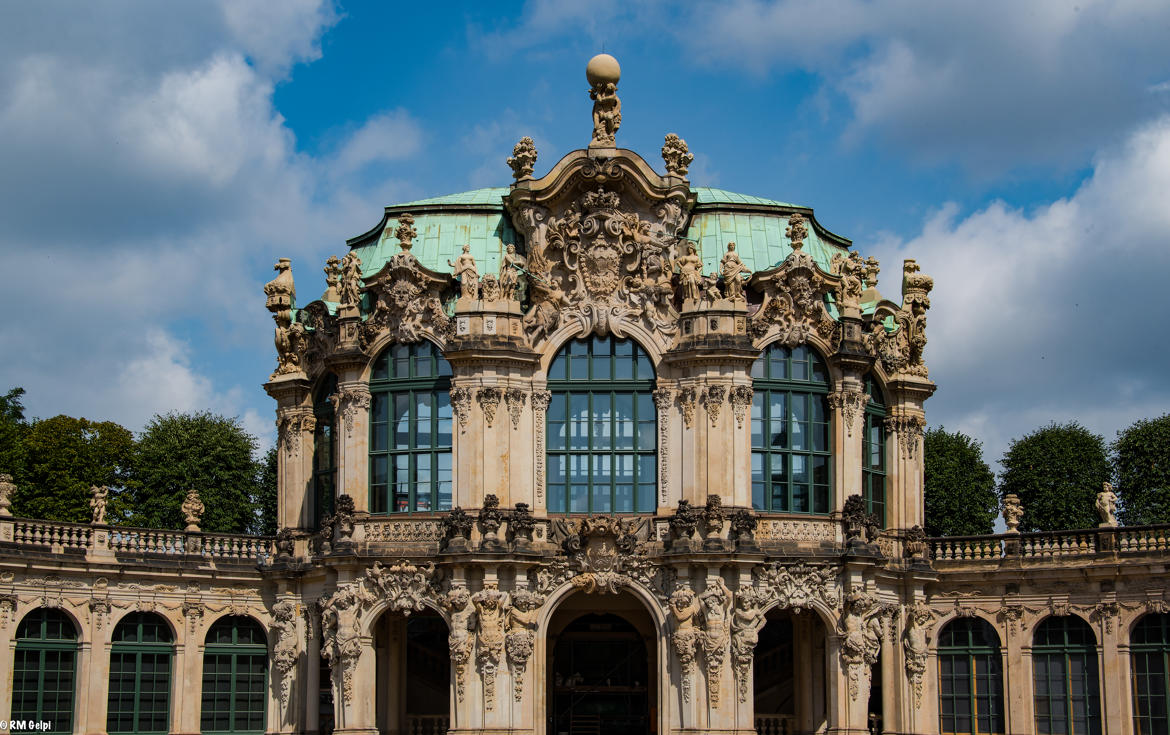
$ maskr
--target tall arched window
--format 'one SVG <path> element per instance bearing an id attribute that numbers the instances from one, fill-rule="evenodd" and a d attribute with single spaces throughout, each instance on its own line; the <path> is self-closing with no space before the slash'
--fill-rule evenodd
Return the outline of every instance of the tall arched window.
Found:
<path id="1" fill-rule="evenodd" d="M 335 410 L 333 399 L 337 391 L 337 380 L 335 375 L 329 373 L 318 388 L 314 398 L 314 416 L 315 420 L 313 460 L 313 524 L 317 528 L 325 517 L 333 512 L 337 469 L 337 449 L 335 431 Z"/>
<path id="2" fill-rule="evenodd" d="M 1054 616 L 1046 619 L 1038 626 L 1033 638 L 1034 700 L 1036 731 L 1039 735 L 1099 735 L 1101 729 L 1098 664 L 1095 636 L 1087 623 L 1077 616 Z"/>
<path id="3" fill-rule="evenodd" d="M 865 425 L 862 440 L 862 494 L 866 503 L 867 511 L 877 516 L 883 527 L 886 525 L 886 460 L 885 456 L 886 438 L 885 420 L 886 412 L 886 403 L 881 389 L 871 375 L 867 375 L 864 382 L 866 395 L 869 397 L 864 414 Z"/>
<path id="4" fill-rule="evenodd" d="M 800 513 L 829 513 L 831 509 L 829 412 L 827 403 L 828 373 L 824 363 L 814 350 L 802 345 L 791 349 L 773 344 L 754 363 L 751 370 L 754 392 L 752 410 L 752 504 L 758 510 Z"/>
<path id="5" fill-rule="evenodd" d="M 110 660 L 110 677 L 108 695 L 107 731 L 111 733 L 168 733 L 173 637 L 168 624 L 158 615 L 146 613 L 132 613 L 124 618 L 114 629 Z"/>
<path id="6" fill-rule="evenodd" d="M 47 721 L 51 723 L 50 732 L 72 733 L 77 645 L 77 631 L 71 619 L 61 611 L 38 607 L 23 618 L 16 631 L 17 640 L 13 673 L 12 719 L 21 720 Z"/>
<path id="7" fill-rule="evenodd" d="M 1134 731 L 1139 735 L 1170 732 L 1170 655 L 1170 614 L 1151 614 L 1143 617 L 1131 631 L 1130 650 L 1135 708 L 1134 717 Z"/>
<path id="8" fill-rule="evenodd" d="M 371 398 L 370 417 L 370 507 L 372 513 L 425 512 L 450 510 L 452 498 L 452 413 L 449 396 L 451 367 L 434 344 L 424 340 L 413 345 L 397 344 L 389 347 L 375 361 L 370 383 Z"/>
<path id="9" fill-rule="evenodd" d="M 201 731 L 205 732 L 264 733 L 265 720 L 268 649 L 264 630 L 254 619 L 244 616 L 227 616 L 217 621 L 208 632 L 204 654 L 202 685 Z"/>
<path id="10" fill-rule="evenodd" d="M 547 416 L 547 492 L 549 513 L 592 513 L 653 512 L 655 508 L 657 419 L 652 396 L 655 374 L 648 356 L 634 341 L 608 338 L 576 339 L 565 346 L 549 367 L 548 387 L 552 394 Z"/>
<path id="11" fill-rule="evenodd" d="M 938 659 L 940 732 L 944 735 L 1004 734 L 1003 676 L 999 637 L 993 627 L 986 621 L 979 618 L 959 618 L 945 625 L 940 635 L 937 649 Z"/>

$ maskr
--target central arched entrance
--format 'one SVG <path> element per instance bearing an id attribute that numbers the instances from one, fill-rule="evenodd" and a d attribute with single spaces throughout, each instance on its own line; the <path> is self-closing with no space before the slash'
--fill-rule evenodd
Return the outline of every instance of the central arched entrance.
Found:
<path id="1" fill-rule="evenodd" d="M 656 635 L 653 623 L 640 601 L 627 594 L 602 597 L 574 594 L 561 605 L 551 620 L 548 639 L 547 730 L 548 735 L 643 735 L 657 730 L 656 694 L 657 690 Z"/>
<path id="2" fill-rule="evenodd" d="M 408 615 L 389 611 L 380 616 L 373 626 L 374 642 L 377 659 L 375 694 L 375 713 L 378 732 L 384 735 L 445 735 L 450 727 L 450 704 L 451 676 L 448 646 L 448 628 L 444 620 L 434 611 L 428 609 Z"/>

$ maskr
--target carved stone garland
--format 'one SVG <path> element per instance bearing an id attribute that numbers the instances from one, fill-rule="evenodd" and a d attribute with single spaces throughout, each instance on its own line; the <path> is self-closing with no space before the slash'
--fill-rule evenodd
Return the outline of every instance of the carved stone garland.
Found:
<path id="1" fill-rule="evenodd" d="M 669 409 L 673 401 L 673 391 L 668 388 L 658 388 L 652 393 L 658 416 L 658 444 L 659 466 L 658 478 L 659 490 L 659 505 L 666 505 L 668 501 L 669 487 L 670 456 L 669 451 Z"/>
<path id="2" fill-rule="evenodd" d="M 470 415 L 472 398 L 472 392 L 468 387 L 456 387 L 450 389 L 449 394 L 453 413 L 460 428 L 460 434 L 466 433 L 467 427 L 470 419 Z"/>
<path id="3" fill-rule="evenodd" d="M 527 394 L 522 390 L 518 388 L 507 388 L 504 393 L 504 400 L 511 418 L 512 424 L 514 429 L 518 429 L 522 413 L 523 407 L 527 399 Z"/>
<path id="4" fill-rule="evenodd" d="M 733 385 L 729 392 L 728 399 L 731 405 L 736 422 L 738 428 L 742 429 L 753 398 L 753 390 L 751 386 L 743 385 Z"/>
<path id="5" fill-rule="evenodd" d="M 680 389 L 678 396 L 678 402 L 682 410 L 685 428 L 691 428 L 693 425 L 697 400 L 697 394 L 696 389 L 692 386 L 687 386 Z"/>
<path id="6" fill-rule="evenodd" d="M 862 391 L 848 390 L 841 390 L 829 394 L 827 398 L 830 408 L 841 411 L 848 436 L 852 436 L 856 419 L 863 414 L 865 407 L 869 400 L 869 396 Z"/>
<path id="7" fill-rule="evenodd" d="M 284 449 L 287 458 L 291 460 L 296 459 L 299 455 L 304 433 L 312 434 L 316 427 L 316 418 L 311 414 L 298 413 L 290 414 L 285 413 L 279 416 L 277 420 L 278 438 L 278 445 Z"/>
<path id="8" fill-rule="evenodd" d="M 534 414 L 535 450 L 535 491 L 538 504 L 544 502 L 545 484 L 545 463 L 546 421 L 547 409 L 551 401 L 552 393 L 546 390 L 534 390 L 532 396 L 532 409 Z"/>
<path id="9" fill-rule="evenodd" d="M 886 418 L 885 423 L 887 431 L 896 434 L 903 459 L 911 460 L 915 458 L 919 444 L 923 436 L 925 422 L 922 417 L 911 415 L 894 415 Z"/>
<path id="10" fill-rule="evenodd" d="M 503 398 L 504 393 L 502 388 L 492 386 L 479 389 L 476 394 L 476 398 L 483 412 L 487 427 L 490 428 L 494 421 L 496 410 Z"/>
<path id="11" fill-rule="evenodd" d="M 712 427 L 717 427 L 719 419 L 721 407 L 726 397 L 727 391 L 727 387 L 722 385 L 711 385 L 704 390 L 703 397 L 703 403 Z"/>

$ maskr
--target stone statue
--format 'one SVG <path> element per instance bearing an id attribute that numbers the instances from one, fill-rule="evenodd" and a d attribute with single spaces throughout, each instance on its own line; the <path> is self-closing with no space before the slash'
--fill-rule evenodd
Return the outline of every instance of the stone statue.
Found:
<path id="1" fill-rule="evenodd" d="M 451 588 L 441 603 L 447 610 L 450 623 L 449 648 L 451 662 L 456 674 L 456 691 L 459 702 L 464 700 L 466 676 L 466 667 L 470 659 L 473 642 L 471 635 L 474 628 L 473 613 L 470 593 L 466 587 L 457 586 Z"/>
<path id="2" fill-rule="evenodd" d="M 914 690 L 916 703 L 920 700 L 922 691 L 922 681 L 926 668 L 929 649 L 929 627 L 933 619 L 933 614 L 929 607 L 920 601 L 908 608 L 907 625 L 903 639 L 905 651 L 905 668 Z"/>
<path id="3" fill-rule="evenodd" d="M 91 486 L 91 498 L 89 505 L 92 511 L 91 524 L 105 524 L 109 488 L 104 486 Z"/>
<path id="4" fill-rule="evenodd" d="M 737 679 L 739 698 L 741 703 L 746 701 L 755 648 L 758 643 L 758 633 L 767 622 L 765 615 L 760 608 L 760 596 L 749 583 L 741 587 L 735 598 L 735 607 L 731 620 L 731 645 L 732 663 Z"/>
<path id="5" fill-rule="evenodd" d="M 616 93 L 617 84 L 620 79 L 620 67 L 616 59 L 607 54 L 599 54 L 591 59 L 587 65 L 586 74 L 591 87 L 589 94 L 594 103 L 592 112 L 593 130 L 590 147 L 614 147 L 615 137 L 621 123 L 621 103 Z"/>
<path id="6" fill-rule="evenodd" d="M 15 485 L 12 481 L 12 476 L 8 474 L 0 474 L 0 517 L 7 517 L 11 516 L 11 503 L 12 497 L 16 489 Z"/>
<path id="7" fill-rule="evenodd" d="M 743 280 L 743 274 L 751 274 L 735 251 L 736 245 L 733 241 L 727 245 L 727 250 L 721 261 L 721 272 L 726 298 L 732 301 L 746 301 L 744 293 Z"/>
<path id="8" fill-rule="evenodd" d="M 838 632 L 841 637 L 841 658 L 846 668 L 849 681 L 849 692 L 852 699 L 858 699 L 860 692 L 859 684 L 863 677 L 868 689 L 869 679 L 869 669 L 876 661 L 880 650 L 882 629 L 876 603 L 873 597 L 862 592 L 856 591 L 846 596 L 845 611 L 838 624 Z"/>
<path id="9" fill-rule="evenodd" d="M 675 590 L 669 601 L 670 612 L 675 622 L 675 632 L 670 636 L 677 655 L 683 675 L 681 689 L 684 702 L 690 702 L 691 680 L 695 661 L 698 632 L 695 626 L 695 618 L 700 612 L 701 606 L 691 588 L 683 586 Z"/>
<path id="10" fill-rule="evenodd" d="M 181 507 L 185 517 L 186 527 L 186 531 L 191 532 L 198 532 L 200 528 L 199 524 L 205 508 L 196 490 L 192 489 L 187 492 L 186 497 Z"/>
<path id="11" fill-rule="evenodd" d="M 362 283 L 361 260 L 355 252 L 350 252 L 343 257 L 341 261 L 340 305 L 357 307 L 360 301 L 360 291 Z"/>
<path id="12" fill-rule="evenodd" d="M 508 630 L 505 641 L 505 649 L 509 664 L 513 673 L 515 702 L 522 701 L 524 675 L 527 663 L 533 652 L 540 607 L 544 600 L 541 596 L 526 589 L 521 589 L 512 594 L 512 604 L 507 613 Z"/>
<path id="13" fill-rule="evenodd" d="M 476 643 L 477 657 L 483 676 L 485 709 L 492 710 L 495 704 L 495 680 L 499 662 L 505 643 L 505 624 L 510 603 L 508 594 L 493 587 L 486 587 L 473 595 L 471 599 L 476 611 L 477 635 Z"/>
<path id="14" fill-rule="evenodd" d="M 1009 493 L 1003 497 L 1001 510 L 1005 521 L 1006 529 L 1007 533 L 1019 533 L 1018 529 L 1024 510 L 1022 505 L 1017 495 L 1013 493 Z"/>
<path id="15" fill-rule="evenodd" d="M 517 253 L 514 244 L 508 244 L 502 260 L 499 281 L 501 291 L 504 298 L 510 300 L 517 300 L 516 292 L 521 274 L 527 266 L 527 261 L 523 256 Z"/>
<path id="16" fill-rule="evenodd" d="M 326 277 L 327 288 L 321 298 L 324 301 L 335 303 L 340 301 L 340 297 L 339 286 L 342 273 L 341 260 L 334 255 L 330 255 L 323 270 Z"/>
<path id="17" fill-rule="evenodd" d="M 702 263 L 693 244 L 687 243 L 686 254 L 676 260 L 674 264 L 678 269 L 682 297 L 684 302 L 689 301 L 698 302 L 701 297 L 700 287 L 702 278 Z"/>
<path id="18" fill-rule="evenodd" d="M 1118 523 L 1116 515 L 1118 497 L 1117 497 L 1110 482 L 1104 482 L 1102 489 L 1096 496 L 1096 509 L 1101 519 L 1100 527 L 1116 527 Z"/>
<path id="19" fill-rule="evenodd" d="M 266 297 L 266 307 L 273 315 L 276 326 L 274 337 L 274 342 L 278 357 L 278 367 L 271 377 L 301 372 L 301 358 L 304 348 L 306 335 L 304 325 L 292 321 L 292 309 L 295 298 L 295 287 L 291 271 L 291 259 L 280 258 L 273 268 L 279 273 L 275 278 L 264 286 Z"/>
<path id="20" fill-rule="evenodd" d="M 295 615 L 296 607 L 292 601 L 282 600 L 273 607 L 273 617 L 272 628 L 276 638 L 276 642 L 273 648 L 273 664 L 279 684 L 280 698 L 283 706 L 287 706 L 290 698 L 293 673 L 299 653 L 297 644 Z"/>
<path id="21" fill-rule="evenodd" d="M 699 599 L 702 606 L 703 622 L 702 646 L 707 666 L 708 692 L 710 704 L 716 708 L 719 704 L 719 680 L 729 639 L 729 631 L 733 601 L 731 592 L 721 578 L 715 578 L 700 595 Z"/>
<path id="22" fill-rule="evenodd" d="M 448 264 L 452 269 L 452 276 L 461 282 L 461 294 L 462 298 L 476 299 L 478 295 L 479 278 L 476 264 L 474 258 L 470 253 L 470 243 L 462 246 L 462 254 L 453 262 L 449 260 Z"/>

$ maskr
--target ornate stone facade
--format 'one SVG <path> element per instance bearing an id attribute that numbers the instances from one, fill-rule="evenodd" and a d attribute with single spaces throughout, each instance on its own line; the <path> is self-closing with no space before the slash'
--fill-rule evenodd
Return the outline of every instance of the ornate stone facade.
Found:
<path id="1" fill-rule="evenodd" d="M 686 178 L 692 155 L 678 135 L 666 136 L 663 173 L 615 141 L 621 121 L 617 63 L 603 58 L 590 69 L 592 140 L 537 178 L 535 145 L 524 137 L 508 159 L 513 184 L 497 202 L 390 206 L 382 222 L 325 264 L 325 297 L 299 307 L 288 260 L 264 291 L 276 324 L 277 367 L 266 388 L 275 400 L 279 439 L 280 535 L 255 538 L 201 532 L 198 488 L 191 489 L 184 532 L 106 526 L 104 499 L 95 491 L 93 524 L 63 524 L 11 517 L 12 480 L 0 475 L 0 640 L 10 671 L 18 622 L 41 607 L 66 614 L 78 634 L 78 691 L 105 692 L 114 630 L 130 612 L 158 614 L 174 633 L 171 731 L 199 732 L 204 648 L 213 625 L 246 615 L 267 635 L 266 733 L 555 734 L 565 690 L 613 690 L 605 681 L 582 682 L 558 668 L 570 639 L 621 641 L 622 651 L 645 650 L 646 673 L 622 686 L 640 695 L 645 729 L 667 734 L 827 733 L 862 735 L 878 720 L 886 732 L 924 735 L 940 730 L 937 658 L 941 631 L 954 621 L 984 621 L 996 632 L 1013 685 L 1003 701 L 1008 732 L 1033 730 L 1030 639 L 1041 621 L 1055 615 L 1083 618 L 1099 640 L 1103 733 L 1121 735 L 1132 720 L 1129 635 L 1142 616 L 1170 612 L 1162 572 L 1170 545 L 1170 529 L 1117 527 L 1108 487 L 1098 499 L 1101 527 L 1057 534 L 1019 533 L 1019 502 L 1005 498 L 1005 535 L 931 540 L 923 534 L 922 443 L 925 401 L 934 390 L 923 359 L 932 280 L 907 259 L 899 303 L 876 293 L 878 264 L 821 226 L 805 207 L 701 200 Z M 609 413 L 571 416 L 553 368 L 580 339 L 603 345 L 637 343 L 652 374 L 636 419 L 647 427 L 639 461 L 651 507 L 610 512 L 555 512 L 551 488 L 565 493 L 564 457 L 579 450 L 598 474 L 601 454 L 564 446 L 565 437 L 605 436 Z M 829 508 L 821 513 L 766 510 L 752 463 L 765 400 L 752 366 L 768 349 L 811 350 L 825 371 Z M 435 452 L 434 493 L 423 502 L 418 468 L 433 455 L 413 445 L 383 450 L 387 394 L 370 390 L 376 361 L 387 349 L 411 379 L 407 390 L 449 446 Z M 860 495 L 867 376 L 884 392 L 885 524 Z M 782 248 L 777 260 L 741 235 L 735 244 L 708 238 L 719 219 L 751 215 Z M 443 238 L 471 215 L 494 218 L 495 250 Z M 105 695 L 76 698 L 76 731 L 105 731 Z M 423 387 L 429 357 L 405 348 L 432 344 L 448 370 Z M 403 476 L 382 481 L 381 456 L 409 453 Z M 331 471 L 329 514 L 320 513 L 317 481 Z M 793 690 L 791 712 L 767 698 L 771 686 Z M 776 684 L 777 650 L 800 675 Z M 377 505 L 371 486 L 394 485 L 394 504 Z M 12 689 L 0 698 L 0 719 L 12 712 Z M 439 701 L 441 712 L 420 712 L 423 701 Z M 628 623 L 625 639 L 605 633 Z"/>

